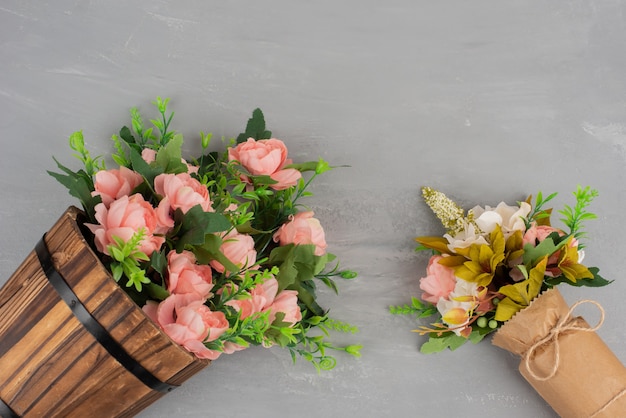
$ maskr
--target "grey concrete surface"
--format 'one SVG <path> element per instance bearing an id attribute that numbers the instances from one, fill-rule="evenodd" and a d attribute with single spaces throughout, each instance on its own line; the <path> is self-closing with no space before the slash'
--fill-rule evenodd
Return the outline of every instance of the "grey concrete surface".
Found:
<path id="1" fill-rule="evenodd" d="M 74 200 L 45 171 L 55 167 L 52 156 L 71 162 L 66 144 L 69 133 L 82 128 L 92 151 L 103 154 L 110 152 L 110 136 L 126 123 L 130 106 L 146 109 L 157 95 L 171 98 L 176 128 L 185 135 L 190 152 L 200 130 L 231 136 L 241 131 L 252 109 L 261 107 L 274 134 L 287 142 L 294 160 L 307 160 L 321 156 L 336 165 L 351 165 L 325 175 L 314 185 L 311 205 L 326 228 L 330 250 L 339 256 L 344 266 L 359 271 L 359 279 L 340 284 L 340 297 L 321 295 L 332 314 L 361 328 L 356 336 L 336 335 L 336 340 L 364 344 L 361 360 L 340 356 L 337 368 L 319 375 L 305 361 L 292 365 L 288 353 L 275 349 L 252 349 L 221 359 L 139 415 L 145 418 L 170 417 L 502 417 L 554 417 L 554 413 L 518 374 L 516 358 L 486 342 L 438 355 L 422 355 L 417 349 L 424 339 L 410 331 L 418 325 L 414 319 L 389 315 L 387 308 L 418 294 L 418 281 L 426 266 L 427 256 L 413 253 L 414 236 L 442 232 L 419 196 L 419 186 L 431 184 L 467 206 L 520 200 L 537 191 L 560 193 L 557 204 L 566 203 L 577 184 L 590 185 L 601 192 L 593 207 L 599 219 L 588 224 L 586 260 L 615 282 L 609 287 L 593 290 L 563 288 L 568 302 L 590 297 L 604 305 L 608 317 L 598 333 L 624 363 L 626 356 L 624 323 L 626 286 L 624 275 L 626 185 L 626 2 L 614 0 L 528 0 L 250 1 L 0 0 L 0 129 L 2 145 L 0 171 L 0 284 L 5 282 L 43 233 Z"/>

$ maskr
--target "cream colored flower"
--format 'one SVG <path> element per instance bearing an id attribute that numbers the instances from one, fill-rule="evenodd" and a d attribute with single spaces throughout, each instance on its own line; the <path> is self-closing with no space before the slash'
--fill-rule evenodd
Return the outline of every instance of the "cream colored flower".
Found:
<path id="1" fill-rule="evenodd" d="M 473 222 L 463 221 L 463 227 L 455 234 L 445 234 L 444 236 L 449 242 L 448 248 L 453 252 L 458 248 L 466 248 L 473 244 L 481 245 L 483 244 L 488 245 L 488 241 L 486 239 L 487 234 L 480 231 Z"/>
<path id="2" fill-rule="evenodd" d="M 525 220 L 531 210 L 531 206 L 527 202 L 522 202 L 520 206 L 510 206 L 503 202 L 501 202 L 494 208 L 487 206 L 484 209 L 478 205 L 469 212 L 474 214 L 476 224 L 483 233 L 490 233 L 495 229 L 496 225 L 500 224 L 505 240 L 517 230 L 526 231 Z"/>
<path id="3" fill-rule="evenodd" d="M 479 290 L 476 284 L 457 278 L 457 282 L 454 291 L 449 294 L 448 298 L 440 298 L 436 306 L 442 317 L 442 319 L 455 334 L 461 336 L 467 336 L 467 325 L 472 317 L 479 304 Z"/>

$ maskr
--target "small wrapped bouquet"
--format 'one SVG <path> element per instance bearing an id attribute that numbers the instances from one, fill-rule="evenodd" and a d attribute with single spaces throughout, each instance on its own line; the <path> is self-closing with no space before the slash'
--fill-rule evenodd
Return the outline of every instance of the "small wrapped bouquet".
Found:
<path id="1" fill-rule="evenodd" d="M 433 353 L 447 349 L 454 350 L 468 341 L 475 343 L 494 332 L 493 344 L 521 356 L 520 372 L 557 413 L 565 417 L 610 417 L 623 416 L 626 406 L 626 369 L 595 332 L 602 324 L 604 312 L 598 302 L 583 300 L 569 308 L 558 291 L 557 284 L 598 287 L 611 283 L 598 274 L 598 268 L 583 265 L 583 222 L 596 217 L 587 208 L 597 194 L 595 190 L 579 187 L 575 193 L 575 206 L 566 205 L 559 211 L 565 230 L 552 227 L 550 220 L 552 209 L 544 207 L 557 193 L 545 197 L 541 194 L 512 206 L 502 202 L 495 207 L 475 207 L 467 212 L 439 191 L 424 186 L 422 191 L 425 201 L 448 231 L 441 237 L 418 237 L 419 250 L 433 250 L 424 278 L 420 279 L 421 298 L 414 297 L 411 304 L 390 307 L 391 312 L 397 314 L 413 314 L 420 318 L 434 316 L 439 318 L 429 326 L 421 326 L 415 331 L 430 338 L 421 347 L 421 353 Z M 601 321 L 593 328 L 581 318 L 573 315 L 574 309 L 583 302 L 596 305 L 601 313 Z"/>
<path id="2" fill-rule="evenodd" d="M 197 158 L 185 159 L 182 154 L 183 136 L 170 129 L 173 113 L 168 113 L 166 100 L 156 100 L 158 115 L 148 128 L 137 108 L 131 111 L 132 128 L 123 127 L 113 138 L 115 168 L 107 169 L 104 157 L 91 157 L 80 131 L 70 136 L 70 147 L 83 165 L 77 172 L 56 161 L 60 172 L 49 172 L 82 204 L 82 211 L 72 207 L 45 237 L 0 292 L 0 317 L 6 319 L 0 327 L 0 416 L 85 416 L 90 413 L 129 417 L 220 356 L 255 346 L 287 348 L 294 361 L 299 357 L 311 362 L 319 371 L 333 368 L 336 362 L 330 350 L 339 350 L 358 357 L 360 345 L 336 346 L 327 339 L 330 330 L 355 332 L 357 328 L 332 318 L 317 302 L 316 288 L 320 283 L 337 292 L 335 278 L 352 279 L 357 273 L 339 269 L 335 256 L 328 252 L 324 231 L 313 212 L 303 207 L 299 199 L 311 195 L 307 188 L 315 178 L 332 168 L 323 160 L 295 164 L 289 157 L 284 143 L 267 132 L 262 111 L 255 110 L 243 134 L 226 141 L 224 152 L 209 150 L 211 134 L 200 133 L 202 152 Z"/>

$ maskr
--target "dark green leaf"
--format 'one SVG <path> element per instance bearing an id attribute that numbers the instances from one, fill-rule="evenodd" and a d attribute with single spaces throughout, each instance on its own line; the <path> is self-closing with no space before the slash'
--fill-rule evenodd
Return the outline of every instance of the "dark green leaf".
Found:
<path id="1" fill-rule="evenodd" d="M 328 258 L 326 254 L 322 256 L 315 256 L 315 245 L 296 245 L 290 244 L 288 245 L 274 248 L 270 254 L 269 261 L 270 266 L 279 266 L 279 273 L 277 278 L 280 290 L 290 288 L 291 283 L 307 281 L 311 279 L 322 271 L 328 262 Z"/>
<path id="2" fill-rule="evenodd" d="M 537 245 L 533 247 L 533 244 L 526 244 L 524 247 L 523 262 L 524 265 L 533 265 L 544 257 L 548 256 L 554 253 L 561 247 L 563 242 L 556 244 L 554 239 L 558 237 L 557 233 L 551 234 Z"/>
<path id="3" fill-rule="evenodd" d="M 269 139 L 271 138 L 271 132 L 266 130 L 265 122 L 263 114 L 261 110 L 257 108 L 253 112 L 252 117 L 248 120 L 245 132 L 240 134 L 237 138 L 237 143 L 241 143 L 247 141 L 248 138 L 252 138 L 256 140 Z"/>
<path id="4" fill-rule="evenodd" d="M 298 300 L 305 305 L 310 315 L 317 316 L 323 316 L 325 313 L 322 307 L 317 304 L 315 295 L 314 290 L 310 287 L 305 285 L 305 283 L 296 282 L 289 287 L 290 290 L 296 290 L 298 293 Z"/>
<path id="5" fill-rule="evenodd" d="M 205 237 L 205 243 L 201 246 L 197 246 L 193 249 L 198 262 L 202 264 L 209 264 L 210 261 L 215 260 L 224 266 L 226 271 L 235 272 L 240 269 L 228 259 L 220 250 L 221 245 L 223 241 L 218 235 L 212 234 L 207 234 Z"/>
<path id="6" fill-rule="evenodd" d="M 123 126 L 120 130 L 119 135 L 126 143 L 131 144 L 136 144 L 136 141 L 129 128 L 125 126 Z"/>
<path id="7" fill-rule="evenodd" d="M 154 178 L 160 174 L 164 172 L 162 168 L 157 166 L 152 166 L 145 161 L 141 156 L 138 151 L 131 147 L 130 152 L 130 157 L 132 169 L 144 177 L 149 184 L 154 184 Z"/>
<path id="8" fill-rule="evenodd" d="M 335 292 L 335 294 L 338 294 L 338 289 L 336 284 L 330 277 L 326 276 L 319 276 L 318 279 L 322 281 L 324 284 Z"/>
<path id="9" fill-rule="evenodd" d="M 164 287 L 154 283 L 150 282 L 151 283 L 146 283 L 143 287 L 147 290 L 147 294 L 149 295 L 152 300 L 161 301 L 167 298 L 170 294 Z"/>
<path id="10" fill-rule="evenodd" d="M 599 275 L 599 269 L 596 267 L 589 267 L 588 270 L 593 274 L 594 278 L 589 278 L 577 279 L 576 282 L 572 282 L 562 275 L 557 277 L 551 278 L 547 278 L 544 280 L 547 285 L 551 287 L 555 286 L 562 283 L 566 283 L 573 286 L 578 287 L 602 287 L 607 285 L 613 282 L 605 279 Z"/>
<path id="11" fill-rule="evenodd" d="M 60 169 L 67 174 L 65 175 L 58 173 L 47 171 L 49 175 L 53 177 L 69 190 L 70 195 L 78 199 L 90 220 L 90 221 L 94 221 L 95 217 L 95 206 L 102 201 L 101 200 L 100 196 L 92 196 L 93 186 L 92 180 L 84 171 L 74 172 L 60 164 L 55 158 L 55 161 Z"/>
<path id="12" fill-rule="evenodd" d="M 165 256 L 164 252 L 154 251 L 150 257 L 150 266 L 163 277 L 167 266 L 167 260 Z"/>
<path id="13" fill-rule="evenodd" d="M 196 205 L 190 209 L 187 213 L 183 214 L 180 208 L 176 210 L 174 216 L 175 224 L 181 225 L 177 233 L 177 240 L 176 247 L 180 252 L 187 245 L 203 245 L 205 242 L 205 235 L 228 230 L 231 226 L 230 220 L 221 214 L 213 212 L 204 212 L 200 205 Z"/>

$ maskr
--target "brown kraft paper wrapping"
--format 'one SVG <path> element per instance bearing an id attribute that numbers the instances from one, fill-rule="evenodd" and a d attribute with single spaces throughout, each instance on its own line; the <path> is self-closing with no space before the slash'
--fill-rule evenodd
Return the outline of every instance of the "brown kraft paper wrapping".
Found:
<path id="1" fill-rule="evenodd" d="M 542 294 L 525 309 L 518 313 L 497 331 L 492 341 L 494 345 L 522 356 L 519 368 L 522 375 L 561 417 L 572 418 L 582 417 L 605 418 L 626 417 L 626 368 L 594 331 L 597 327 L 591 328 L 583 318 L 571 316 L 571 310 L 557 289 L 553 288 Z"/>

